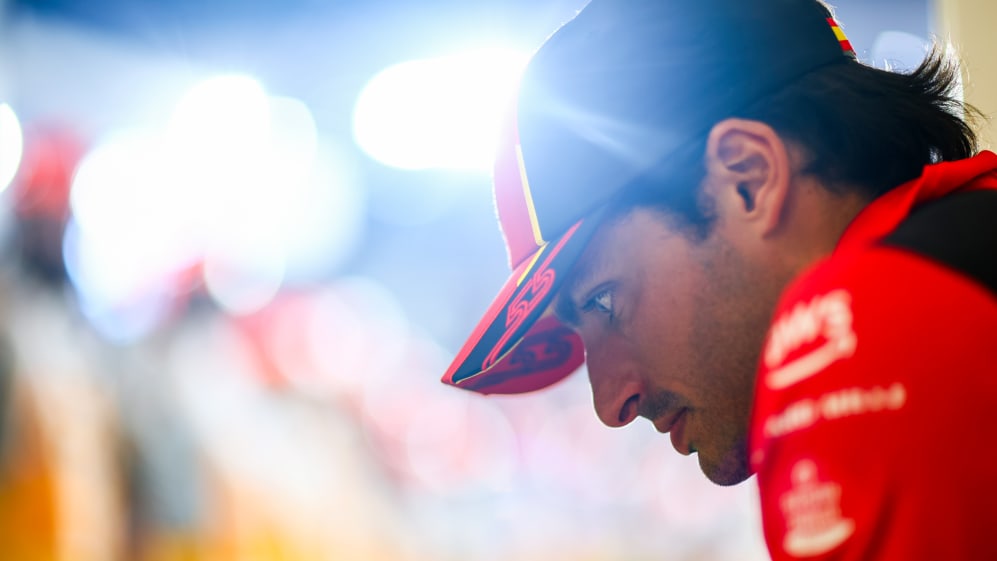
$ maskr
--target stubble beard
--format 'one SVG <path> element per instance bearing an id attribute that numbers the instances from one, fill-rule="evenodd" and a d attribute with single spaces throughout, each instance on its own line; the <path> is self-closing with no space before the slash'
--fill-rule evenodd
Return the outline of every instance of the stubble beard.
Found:
<path id="1" fill-rule="evenodd" d="M 713 426 L 705 427 L 717 436 L 715 450 L 699 451 L 699 463 L 704 474 L 714 484 L 728 486 L 740 483 L 752 475 L 749 459 L 748 439 L 758 366 L 762 348 L 774 308 L 782 291 L 782 285 L 772 271 L 759 269 L 750 265 L 728 245 L 720 251 L 728 261 L 723 271 L 716 271 L 722 278 L 716 285 L 717 293 L 705 296 L 712 301 L 714 317 L 727 318 L 724 322 L 699 326 L 710 333 L 700 333 L 701 341 L 711 340 L 723 343 L 703 350 L 699 364 L 711 364 L 722 395 L 714 404 L 718 417 L 710 420 Z M 711 306 L 704 298 L 702 306 Z"/>

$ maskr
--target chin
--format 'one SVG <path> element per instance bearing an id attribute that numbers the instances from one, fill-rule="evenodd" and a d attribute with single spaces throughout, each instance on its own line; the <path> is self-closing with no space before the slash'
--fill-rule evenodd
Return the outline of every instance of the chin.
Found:
<path id="1" fill-rule="evenodd" d="M 704 474 L 712 483 L 722 486 L 730 486 L 738 484 L 749 478 L 752 474 L 749 467 L 746 450 L 739 449 L 730 452 L 719 459 L 707 457 L 700 451 L 699 456 L 699 464 Z"/>

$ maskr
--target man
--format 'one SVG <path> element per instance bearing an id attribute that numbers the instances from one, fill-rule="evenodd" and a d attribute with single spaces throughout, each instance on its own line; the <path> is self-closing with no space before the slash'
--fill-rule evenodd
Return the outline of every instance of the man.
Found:
<path id="1" fill-rule="evenodd" d="M 736 484 L 757 472 L 767 544 L 775 559 L 940 559 L 997 558 L 988 523 L 997 518 L 997 455 L 990 445 L 997 384 L 997 154 L 975 152 L 976 141 L 957 98 L 957 68 L 936 51 L 908 75 L 863 66 L 827 6 L 815 0 L 594 0 L 539 48 L 526 70 L 495 168 L 495 201 L 514 272 L 444 377 L 444 382 L 484 393 L 515 393 L 543 388 L 587 363 L 597 414 L 606 425 L 621 426 L 645 416 L 684 454 L 697 453 L 704 474 L 718 485 Z"/>

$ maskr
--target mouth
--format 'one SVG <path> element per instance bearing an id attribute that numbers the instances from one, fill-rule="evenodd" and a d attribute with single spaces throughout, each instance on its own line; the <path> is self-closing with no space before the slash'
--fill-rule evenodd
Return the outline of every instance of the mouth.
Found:
<path id="1" fill-rule="evenodd" d="M 658 420 L 654 424 L 657 430 L 662 433 L 670 433 L 670 438 L 673 446 L 680 454 L 688 456 L 693 452 L 685 437 L 685 428 L 689 410 L 688 408 L 682 408 L 672 415 Z"/>

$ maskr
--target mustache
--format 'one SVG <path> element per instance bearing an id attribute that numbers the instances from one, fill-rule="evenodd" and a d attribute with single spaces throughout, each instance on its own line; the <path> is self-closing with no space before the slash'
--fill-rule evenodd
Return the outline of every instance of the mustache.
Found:
<path id="1" fill-rule="evenodd" d="M 642 399 L 638 408 L 638 414 L 643 417 L 652 420 L 660 418 L 681 408 L 685 402 L 678 394 L 665 390 L 653 393 Z"/>

